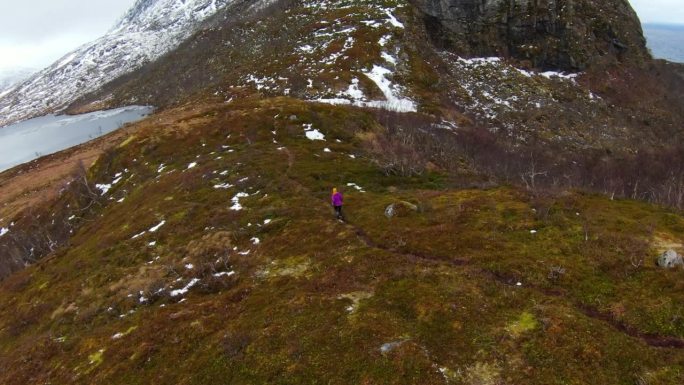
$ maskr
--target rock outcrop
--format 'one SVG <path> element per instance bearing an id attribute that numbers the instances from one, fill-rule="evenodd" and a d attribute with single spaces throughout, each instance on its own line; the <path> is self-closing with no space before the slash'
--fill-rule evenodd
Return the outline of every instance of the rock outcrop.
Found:
<path id="1" fill-rule="evenodd" d="M 639 19 L 627 0 L 607 0 L 603 1 L 583 0 L 413 0 L 425 22 L 428 32 L 435 43 L 463 55 L 512 57 L 527 62 L 533 67 L 574 71 L 581 71 L 597 64 L 609 64 L 621 61 L 640 61 L 649 57 Z"/>
<path id="2" fill-rule="evenodd" d="M 387 206 L 385 210 L 385 215 L 387 218 L 400 217 L 406 216 L 411 213 L 419 211 L 418 206 L 408 202 L 404 201 L 398 201 Z"/>
<path id="3" fill-rule="evenodd" d="M 660 255 L 657 260 L 657 265 L 661 267 L 666 268 L 680 267 L 684 266 L 684 257 L 673 250 L 668 250 Z"/>

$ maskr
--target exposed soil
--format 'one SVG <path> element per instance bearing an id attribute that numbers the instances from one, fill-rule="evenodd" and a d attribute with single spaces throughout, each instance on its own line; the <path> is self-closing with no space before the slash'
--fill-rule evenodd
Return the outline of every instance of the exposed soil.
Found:
<path id="1" fill-rule="evenodd" d="M 0 173 L 0 225 L 4 225 L 24 209 L 34 207 L 52 199 L 69 180 L 81 161 L 88 169 L 105 150 L 119 143 L 133 131 L 135 130 L 135 126 L 128 126 L 106 136 L 54 154 L 49 155 Z"/>

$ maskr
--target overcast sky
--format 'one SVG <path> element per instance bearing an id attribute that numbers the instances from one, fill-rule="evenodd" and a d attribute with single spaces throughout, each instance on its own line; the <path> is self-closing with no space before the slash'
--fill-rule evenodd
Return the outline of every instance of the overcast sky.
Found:
<path id="1" fill-rule="evenodd" d="M 135 0 L 0 0 L 0 71 L 19 67 L 44 68 L 74 49 L 105 34 L 135 2 Z"/>
<path id="2" fill-rule="evenodd" d="M 25 67 L 39 69 L 47 66 L 69 52 L 83 44 L 98 38 L 108 31 L 127 9 L 134 4 L 136 0 L 0 0 L 0 72 L 15 68 Z M 684 24 L 684 0 L 630 0 L 643 22 L 664 22 Z"/>
<path id="3" fill-rule="evenodd" d="M 639 15 L 642 22 L 647 23 L 669 23 L 684 24 L 684 0 L 630 0 L 630 2 Z"/>

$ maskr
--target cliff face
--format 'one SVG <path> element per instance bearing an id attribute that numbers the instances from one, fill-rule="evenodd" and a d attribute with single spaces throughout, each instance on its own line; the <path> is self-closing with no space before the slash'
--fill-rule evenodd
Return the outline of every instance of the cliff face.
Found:
<path id="1" fill-rule="evenodd" d="M 591 1 L 587 0 L 413 0 L 414 4 L 422 15 L 433 40 L 440 45 L 465 55 L 486 56 L 507 56 L 526 61 L 535 67 L 560 69 L 572 71 L 584 70 L 593 65 L 627 60 L 639 62 L 649 56 L 638 17 L 626 0 Z"/>

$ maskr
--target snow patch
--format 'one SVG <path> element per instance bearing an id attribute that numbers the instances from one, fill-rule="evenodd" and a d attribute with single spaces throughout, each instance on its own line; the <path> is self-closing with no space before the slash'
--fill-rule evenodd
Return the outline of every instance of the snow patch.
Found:
<path id="1" fill-rule="evenodd" d="M 458 61 L 464 64 L 471 65 L 478 65 L 486 63 L 497 63 L 501 62 L 501 58 L 499 57 L 494 57 L 472 58 L 464 58 L 458 57 Z"/>
<path id="2" fill-rule="evenodd" d="M 165 220 L 162 220 L 159 224 L 149 229 L 148 231 L 153 233 L 159 230 L 166 222 Z"/>
<path id="3" fill-rule="evenodd" d="M 578 77 L 579 74 L 575 73 L 572 73 L 568 74 L 560 72 L 554 71 L 547 71 L 545 72 L 539 73 L 539 75 L 548 79 L 558 78 L 560 79 L 569 80 L 573 80 Z"/>
<path id="4" fill-rule="evenodd" d="M 354 100 L 364 100 L 365 96 L 363 92 L 359 89 L 358 84 L 359 86 L 359 79 L 357 78 L 353 78 L 351 83 L 348 88 L 345 94 Z"/>
<path id="5" fill-rule="evenodd" d="M 240 198 L 248 197 L 250 195 L 244 192 L 240 192 L 234 196 L 231 200 L 233 202 L 233 206 L 230 209 L 234 211 L 239 211 L 243 209 L 243 207 L 239 202 Z"/>
<path id="6" fill-rule="evenodd" d="M 398 61 L 397 59 L 386 52 L 382 52 L 381 55 L 382 58 L 389 63 L 393 65 L 397 65 Z"/>
<path id="7" fill-rule="evenodd" d="M 313 53 L 314 51 L 314 47 L 311 47 L 313 46 L 306 44 L 308 45 L 300 46 L 298 49 L 303 52 L 306 53 Z"/>
<path id="8" fill-rule="evenodd" d="M 366 104 L 371 107 L 382 108 L 399 112 L 417 112 L 417 106 L 412 100 L 398 97 L 396 94 L 396 89 L 392 87 L 392 82 L 386 77 L 394 72 L 381 66 L 374 65 L 371 71 L 363 73 L 374 82 L 383 93 L 387 101 L 372 101 Z"/>
<path id="9" fill-rule="evenodd" d="M 397 28 L 403 29 L 405 28 L 404 24 L 397 20 L 390 10 L 386 9 L 385 12 L 389 19 L 390 20 L 388 20 L 391 25 Z"/>
<path id="10" fill-rule="evenodd" d="M 95 188 L 101 191 L 101 195 L 104 195 L 111 189 L 112 185 L 110 184 L 96 184 Z"/>
<path id="11" fill-rule="evenodd" d="M 348 188 L 349 187 L 353 187 L 354 188 L 360 192 L 365 192 L 365 190 L 361 187 L 358 185 L 354 183 L 347 183 Z"/>
<path id="12" fill-rule="evenodd" d="M 186 286 L 181 289 L 174 290 L 170 292 L 171 297 L 175 297 L 186 294 L 191 288 L 197 284 L 200 280 L 196 278 L 193 278 Z"/>
<path id="13" fill-rule="evenodd" d="M 67 56 L 62 60 L 58 63 L 55 69 L 59 69 L 63 67 L 73 60 L 77 55 L 76 53 L 73 53 Z"/>
<path id="14" fill-rule="evenodd" d="M 313 128 L 312 124 L 303 124 L 304 128 L 306 137 L 310 140 L 314 141 L 316 140 L 320 140 L 325 141 L 325 136 L 321 132 L 316 129 L 313 129 Z"/>
<path id="15" fill-rule="evenodd" d="M 231 271 L 227 272 L 221 272 L 213 274 L 213 277 L 218 278 L 226 276 L 227 277 L 231 276 L 236 274 L 235 271 Z"/>

